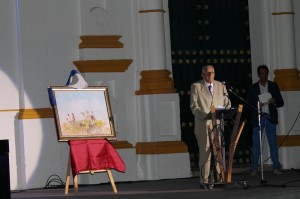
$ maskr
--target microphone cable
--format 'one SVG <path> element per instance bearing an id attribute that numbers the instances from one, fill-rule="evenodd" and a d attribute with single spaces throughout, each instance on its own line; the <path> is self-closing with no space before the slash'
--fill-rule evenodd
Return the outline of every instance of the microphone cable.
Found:
<path id="1" fill-rule="evenodd" d="M 278 146 L 278 150 L 279 149 L 290 134 L 296 123 L 299 117 L 300 113 L 299 111 L 298 113 L 295 120 L 294 121 L 291 127 L 288 132 L 285 136 L 281 142 Z M 268 157 L 268 158 L 263 161 L 264 164 L 267 160 L 269 160 L 271 156 Z"/>

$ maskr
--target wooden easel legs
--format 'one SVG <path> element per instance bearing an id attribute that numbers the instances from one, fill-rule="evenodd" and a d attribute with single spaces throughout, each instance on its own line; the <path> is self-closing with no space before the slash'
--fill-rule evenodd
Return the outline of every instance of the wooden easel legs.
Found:
<path id="1" fill-rule="evenodd" d="M 106 170 L 102 170 L 88 171 L 84 171 L 79 173 L 79 174 L 88 173 L 94 174 L 95 173 L 102 172 L 106 172 L 110 181 L 111 185 L 113 189 L 114 193 L 116 193 L 118 192 L 113 178 L 111 170 L 107 169 Z M 68 194 L 69 190 L 70 179 L 71 167 L 71 157 L 69 154 L 67 169 L 66 176 L 65 193 L 66 194 Z M 73 182 L 74 186 L 75 194 L 78 194 L 78 175 L 75 175 L 73 178 Z"/>
<path id="2" fill-rule="evenodd" d="M 107 174 L 109 179 L 114 192 L 115 193 L 117 193 L 117 189 L 113 178 L 111 170 L 106 170 Z"/>
<path id="3" fill-rule="evenodd" d="M 70 155 L 69 155 L 67 167 L 66 178 L 65 190 L 65 194 L 68 194 L 69 191 L 70 177 L 71 161 L 71 159 Z"/>

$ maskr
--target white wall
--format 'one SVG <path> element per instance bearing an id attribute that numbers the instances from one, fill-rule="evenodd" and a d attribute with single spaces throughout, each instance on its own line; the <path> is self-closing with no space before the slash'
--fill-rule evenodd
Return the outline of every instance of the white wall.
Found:
<path id="1" fill-rule="evenodd" d="M 78 46 L 80 33 L 79 12 L 78 14 L 79 1 L 71 0 L 65 0 L 43 1 L 34 0 L 16 1 L 7 0 L 1 1 L 0 12 L 1 45 L 0 48 L 0 67 L 1 84 L 4 85 L 1 93 L 0 102 L 0 115 L 3 126 L 0 135 L 0 139 L 9 139 L 10 149 L 10 171 L 11 189 L 21 189 L 34 188 L 44 186 L 48 177 L 53 174 L 64 175 L 66 167 L 60 164 L 66 165 L 67 149 L 66 143 L 58 143 L 53 119 L 17 120 L 17 113 L 20 108 L 45 108 L 50 107 L 47 92 L 47 87 L 53 85 L 64 85 L 71 69 L 75 69 L 71 61 L 78 59 Z"/>
<path id="2" fill-rule="evenodd" d="M 0 11 L 0 36 L 1 40 L 0 51 L 0 80 L 1 84 L 0 101 L 0 110 L 4 110 L 0 112 L 1 127 L 0 134 L 0 139 L 8 139 L 9 141 L 10 151 L 9 155 L 10 161 L 11 178 L 17 179 L 17 163 L 16 156 L 17 156 L 15 139 L 19 136 L 15 134 L 15 117 L 18 111 L 12 111 L 18 109 L 19 105 L 19 96 L 18 81 L 19 77 L 18 60 L 17 30 L 15 10 L 15 1 L 5 0 L 1 2 Z M 11 185 L 12 187 L 16 187 L 17 182 L 12 180 Z"/>
<path id="3" fill-rule="evenodd" d="M 144 140 L 141 133 L 145 133 L 145 127 L 141 127 L 140 123 L 143 122 L 156 131 L 152 136 L 152 141 L 171 140 L 180 140 L 179 115 L 179 103 L 177 94 L 157 96 L 148 96 L 153 103 L 155 116 L 160 117 L 167 114 L 158 110 L 166 110 L 172 114 L 176 114 L 168 124 L 172 124 L 171 129 L 166 129 L 164 124 L 156 120 L 155 124 L 142 120 L 148 113 L 140 110 L 146 107 L 140 107 L 139 98 L 134 94 L 139 88 L 140 73 L 143 69 L 143 58 L 148 55 L 142 51 L 140 15 L 138 12 L 145 3 L 137 0 L 14 0 L 3 0 L 0 4 L 0 36 L 1 41 L 0 50 L 0 79 L 3 86 L 0 99 L 0 118 L 2 122 L 0 139 L 9 139 L 10 147 L 10 178 L 12 190 L 21 189 L 40 188 L 44 187 L 48 178 L 54 174 L 59 175 L 64 181 L 68 157 L 68 147 L 67 143 L 58 142 L 53 118 L 18 120 L 18 113 L 20 109 L 50 108 L 47 90 L 48 86 L 64 86 L 71 70 L 75 68 L 72 61 L 91 59 L 133 59 L 134 61 L 124 73 L 88 73 L 83 75 L 90 86 L 97 85 L 108 86 L 118 140 L 125 140 L 134 145 L 138 141 Z M 122 35 L 120 41 L 124 44 L 124 48 L 116 49 L 79 49 L 80 35 Z M 135 148 L 119 150 L 119 153 L 127 165 L 127 170 L 125 174 L 114 172 L 116 181 L 129 181 L 137 179 L 137 157 L 135 153 Z M 162 171 L 156 169 L 152 176 L 147 176 L 147 179 L 159 179 L 169 177 L 189 177 L 189 160 L 165 175 Z M 158 159 L 152 163 L 158 168 L 164 168 L 166 162 L 169 158 L 175 164 L 182 157 L 188 160 L 188 153 L 184 154 L 176 154 L 160 155 Z M 96 183 L 98 178 L 82 176 L 78 178 L 80 183 Z M 171 64 L 169 42 L 167 48 L 167 63 Z M 165 136 L 165 131 L 174 131 L 169 134 Z M 168 21 L 164 21 L 166 26 L 168 30 Z M 154 165 L 145 165 L 151 169 Z M 139 168 L 139 172 L 144 172 L 143 168 Z M 166 32 L 167 39 L 169 39 L 168 31 Z M 177 175 L 179 168 L 182 172 Z M 149 117 L 153 118 L 152 112 Z M 165 67 L 170 69 L 171 65 Z M 154 132 L 146 132 L 150 134 Z"/>

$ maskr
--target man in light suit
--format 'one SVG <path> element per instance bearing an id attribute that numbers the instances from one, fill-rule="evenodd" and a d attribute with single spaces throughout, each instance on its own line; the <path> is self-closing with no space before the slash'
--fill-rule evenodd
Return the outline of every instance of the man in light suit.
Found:
<path id="1" fill-rule="evenodd" d="M 200 177 L 201 189 L 212 189 L 212 186 L 208 185 L 209 181 L 208 179 L 210 174 L 211 159 L 211 155 L 209 139 L 208 134 L 208 125 L 212 130 L 212 121 L 205 119 L 207 115 L 211 110 L 211 106 L 214 106 L 216 108 L 222 107 L 226 108 L 231 106 L 230 100 L 229 100 L 226 88 L 221 82 L 214 80 L 215 74 L 214 68 L 212 65 L 208 65 L 202 67 L 202 75 L 203 79 L 199 81 L 192 84 L 191 88 L 190 107 L 195 117 L 195 122 L 194 131 L 197 141 L 199 149 L 199 161 Z M 218 162 L 216 166 L 218 172 L 220 171 Z"/>

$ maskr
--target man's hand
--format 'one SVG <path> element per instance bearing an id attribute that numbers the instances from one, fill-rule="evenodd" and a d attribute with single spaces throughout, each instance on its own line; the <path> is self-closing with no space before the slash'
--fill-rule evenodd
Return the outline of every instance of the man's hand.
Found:
<path id="1" fill-rule="evenodd" d="M 275 101 L 275 99 L 274 98 L 270 98 L 268 101 L 268 103 L 272 104 L 276 104 Z"/>

